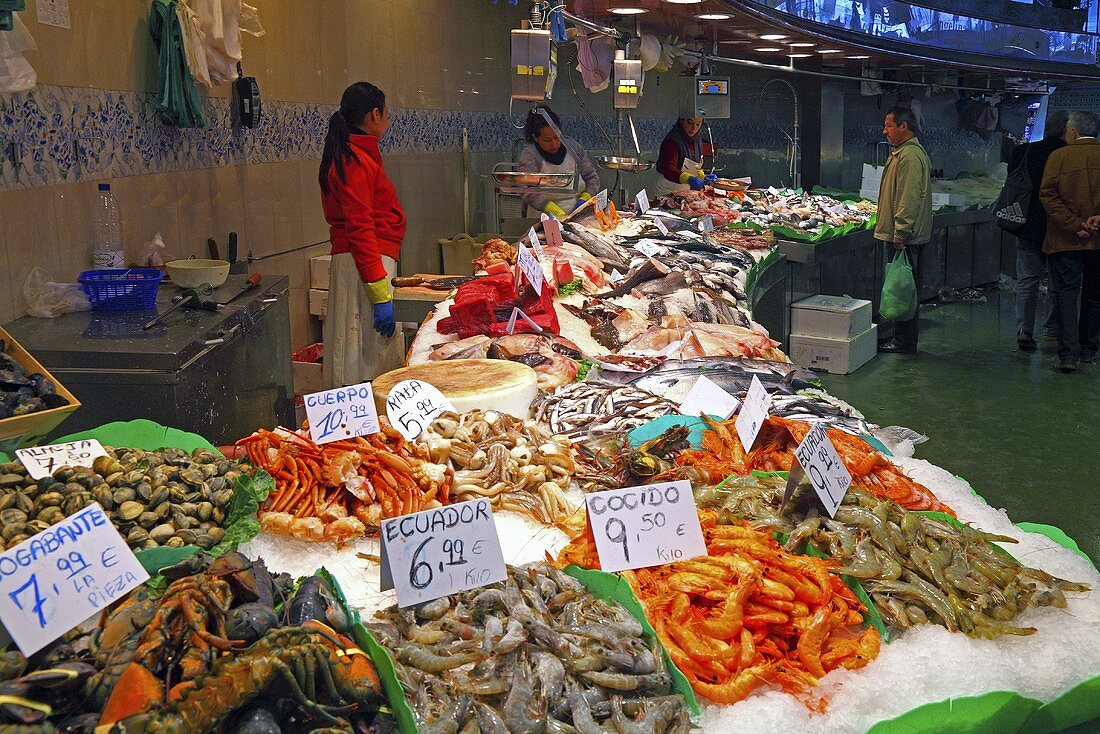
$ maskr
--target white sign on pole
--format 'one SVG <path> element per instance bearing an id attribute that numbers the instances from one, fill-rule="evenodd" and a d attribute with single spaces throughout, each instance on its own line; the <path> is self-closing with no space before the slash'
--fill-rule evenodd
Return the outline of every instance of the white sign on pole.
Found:
<path id="1" fill-rule="evenodd" d="M 596 205 L 599 211 L 606 211 L 608 208 L 608 193 L 607 189 L 602 189 L 597 195 L 597 201 Z"/>
<path id="2" fill-rule="evenodd" d="M 98 503 L 93 503 L 87 507 L 0 554 L 0 619 L 21 652 L 28 657 L 93 616 L 150 577 Z"/>
<path id="3" fill-rule="evenodd" d="M 738 399 L 705 376 L 700 376 L 680 405 L 680 414 L 698 417 L 701 414 L 713 415 L 725 420 L 736 411 L 741 404 Z"/>
<path id="4" fill-rule="evenodd" d="M 710 231 L 714 229 L 713 217 L 709 214 L 707 214 L 702 217 L 699 227 L 701 232 L 705 233 Z"/>
<path id="5" fill-rule="evenodd" d="M 542 262 L 543 254 L 541 244 L 538 236 L 533 226 L 529 231 L 528 237 L 537 258 Z"/>
<path id="6" fill-rule="evenodd" d="M 415 440 L 438 414 L 449 411 L 455 412 L 454 406 L 435 386 L 421 380 L 413 379 L 401 381 L 392 387 L 386 398 L 386 411 L 389 422 L 408 440 Z"/>
<path id="7" fill-rule="evenodd" d="M 466 590 L 501 581 L 506 578 L 506 570 L 490 503 L 486 497 L 385 520 L 381 528 L 381 591 L 395 589 L 399 607 L 407 607 Z"/>
<path id="8" fill-rule="evenodd" d="M 636 194 L 637 214 L 643 214 L 650 209 L 650 204 L 646 190 L 643 189 Z"/>
<path id="9" fill-rule="evenodd" d="M 602 570 L 610 572 L 660 565 L 707 555 L 690 481 L 678 481 L 590 493 L 585 496 L 589 526 L 594 536 Z"/>
<path id="10" fill-rule="evenodd" d="M 762 426 L 769 413 L 770 401 L 770 396 L 758 377 L 754 374 L 743 405 L 735 423 L 735 428 L 746 452 L 751 450 Z"/>
<path id="11" fill-rule="evenodd" d="M 813 426 L 805 438 L 794 451 L 794 457 L 811 482 L 830 517 L 834 517 L 852 481 L 850 474 L 840 459 L 823 426 L 819 423 Z M 788 483 L 789 490 L 792 479 Z"/>
<path id="12" fill-rule="evenodd" d="M 667 227 L 660 216 L 654 218 L 654 223 L 663 236 L 669 236 L 669 231 Z"/>
<path id="13" fill-rule="evenodd" d="M 36 480 L 45 478 L 62 466 L 79 466 L 90 467 L 94 459 L 107 454 L 99 441 L 93 438 L 80 441 L 21 449 L 16 450 L 16 455 L 26 468 L 30 477 Z"/>
<path id="14" fill-rule="evenodd" d="M 371 383 L 362 383 L 358 385 L 339 388 L 306 395 L 304 401 L 311 437 L 316 443 L 321 444 L 347 439 L 379 432 L 380 428 Z"/>
<path id="15" fill-rule="evenodd" d="M 537 295 L 541 296 L 544 279 L 544 275 L 541 264 L 531 253 L 527 248 L 520 244 L 517 257 L 517 264 L 520 270 L 534 289 Z"/>

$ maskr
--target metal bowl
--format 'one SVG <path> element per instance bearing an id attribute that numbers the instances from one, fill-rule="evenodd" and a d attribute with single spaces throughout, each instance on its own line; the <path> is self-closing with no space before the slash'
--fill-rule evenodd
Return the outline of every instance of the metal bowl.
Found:
<path id="1" fill-rule="evenodd" d="M 493 171 L 492 176 L 495 182 L 499 184 L 515 186 L 524 186 L 546 188 L 567 188 L 572 186 L 574 182 L 574 175 L 566 173 L 538 173 L 514 171 Z"/>
<path id="2" fill-rule="evenodd" d="M 610 156 L 600 155 L 595 157 L 595 161 L 602 168 L 613 170 L 619 170 L 637 172 L 651 169 L 656 163 L 652 161 L 647 161 L 634 157 Z"/>

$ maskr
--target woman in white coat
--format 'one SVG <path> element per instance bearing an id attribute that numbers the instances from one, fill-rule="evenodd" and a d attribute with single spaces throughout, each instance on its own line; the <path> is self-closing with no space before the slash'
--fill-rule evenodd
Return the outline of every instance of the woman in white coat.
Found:
<path id="1" fill-rule="evenodd" d="M 532 173 L 567 173 L 575 176 L 571 191 L 544 194 L 536 193 L 525 195 L 525 202 L 530 207 L 562 219 L 599 190 L 601 185 L 599 176 L 586 151 L 572 138 L 562 139 L 558 133 L 561 129 L 559 117 L 548 107 L 540 105 L 530 110 L 524 128 L 524 136 L 527 142 L 520 153 L 517 166 L 520 171 Z M 552 126 L 541 112 L 552 120 Z"/>

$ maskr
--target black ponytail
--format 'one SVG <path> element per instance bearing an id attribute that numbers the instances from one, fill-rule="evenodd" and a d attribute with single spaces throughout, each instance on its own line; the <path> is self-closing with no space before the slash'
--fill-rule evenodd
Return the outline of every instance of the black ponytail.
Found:
<path id="1" fill-rule="evenodd" d="M 331 116 L 325 140 L 323 154 L 319 169 L 319 183 L 323 193 L 329 193 L 329 177 L 333 166 L 341 182 L 346 183 L 345 161 L 353 156 L 349 136 L 370 112 L 385 109 L 385 95 L 380 89 L 368 82 L 358 82 L 348 87 L 343 93 L 338 110 Z"/>

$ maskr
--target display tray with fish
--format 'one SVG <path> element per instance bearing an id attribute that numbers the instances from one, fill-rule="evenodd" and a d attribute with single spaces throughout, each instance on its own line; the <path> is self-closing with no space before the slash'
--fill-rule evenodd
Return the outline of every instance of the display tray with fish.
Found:
<path id="1" fill-rule="evenodd" d="M 622 270 L 626 270 L 630 258 L 625 248 L 620 245 L 613 236 L 591 230 L 583 225 L 572 222 L 565 222 L 562 234 L 565 240 L 581 247 L 598 259 L 607 267 Z"/>
<path id="2" fill-rule="evenodd" d="M 792 364 L 750 359 L 721 357 L 666 361 L 643 375 L 632 373 L 607 373 L 606 379 L 616 384 L 630 384 L 656 394 L 667 396 L 677 391 L 681 382 L 688 381 L 693 385 L 698 376 L 704 375 L 730 392 L 738 392 L 749 388 L 753 376 L 757 376 L 768 390 L 793 392 L 819 386 L 819 378 L 815 373 Z"/>
<path id="3" fill-rule="evenodd" d="M 563 435 L 573 441 L 583 437 L 608 433 L 625 434 L 651 420 L 677 412 L 678 406 L 666 398 L 630 385 L 612 385 L 599 382 L 584 381 L 566 385 L 543 397 L 533 407 L 535 420 L 547 425 L 553 433 Z"/>

